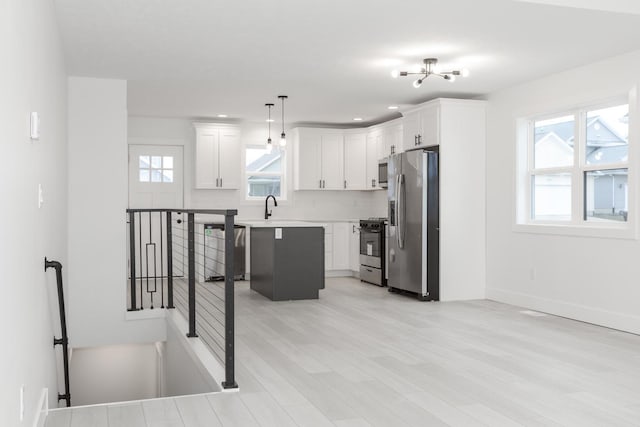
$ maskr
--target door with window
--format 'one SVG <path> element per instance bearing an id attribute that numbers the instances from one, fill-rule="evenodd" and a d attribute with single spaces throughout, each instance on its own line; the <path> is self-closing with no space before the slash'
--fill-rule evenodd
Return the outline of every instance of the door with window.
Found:
<path id="1" fill-rule="evenodd" d="M 183 148 L 179 146 L 147 145 L 129 145 L 129 209 L 183 209 Z M 137 276 L 148 288 L 151 278 L 156 282 L 161 278 L 166 276 L 167 255 L 166 240 L 166 213 L 135 213 L 135 255 Z M 185 235 L 185 222 L 180 214 L 173 214 L 172 220 L 174 276 L 183 276 L 185 254 L 181 242 Z M 148 294 L 141 289 L 141 295 L 145 298 Z"/>

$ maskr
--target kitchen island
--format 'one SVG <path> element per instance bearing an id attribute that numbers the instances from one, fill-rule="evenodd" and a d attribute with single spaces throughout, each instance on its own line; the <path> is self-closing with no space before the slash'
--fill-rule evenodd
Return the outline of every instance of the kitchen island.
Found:
<path id="1" fill-rule="evenodd" d="M 323 224 L 298 221 L 267 221 L 238 221 L 238 224 L 250 227 L 250 269 L 251 273 L 250 288 L 273 301 L 312 299 L 319 299 L 319 290 L 324 288 L 325 277 L 324 266 L 324 229 Z"/>

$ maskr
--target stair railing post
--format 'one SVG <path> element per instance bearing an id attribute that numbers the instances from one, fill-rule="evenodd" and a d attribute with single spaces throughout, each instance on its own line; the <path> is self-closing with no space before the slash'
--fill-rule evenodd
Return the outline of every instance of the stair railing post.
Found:
<path id="1" fill-rule="evenodd" d="M 235 378 L 234 354 L 235 356 L 234 337 L 234 268 L 235 233 L 234 214 L 227 213 L 225 216 L 225 227 L 224 231 L 225 239 L 225 291 L 224 289 L 225 298 L 225 380 L 222 384 L 223 388 L 228 389 L 238 387 Z"/>
<path id="2" fill-rule="evenodd" d="M 173 260 L 172 225 L 172 212 L 167 210 L 166 218 L 167 248 L 167 289 L 168 299 L 167 308 L 171 309 L 175 308 L 174 303 L 173 296 Z"/>
<path id="3" fill-rule="evenodd" d="M 196 330 L 196 297 L 195 274 L 195 228 L 194 213 L 189 212 L 188 215 L 188 299 L 189 321 L 189 331 L 187 335 L 189 337 L 197 337 Z"/>
<path id="4" fill-rule="evenodd" d="M 129 210 L 129 234 L 130 256 L 130 306 L 129 311 L 137 311 L 136 290 L 136 258 L 135 254 L 136 250 L 135 241 L 135 212 Z"/>

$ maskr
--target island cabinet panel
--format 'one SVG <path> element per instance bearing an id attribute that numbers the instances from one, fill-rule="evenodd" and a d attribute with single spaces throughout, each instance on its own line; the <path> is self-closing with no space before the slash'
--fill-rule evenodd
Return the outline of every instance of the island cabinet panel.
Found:
<path id="1" fill-rule="evenodd" d="M 250 285 L 251 289 L 274 301 L 310 299 L 317 299 L 319 295 L 319 290 L 324 288 L 324 227 L 257 227 L 251 229 L 251 280 Z"/>

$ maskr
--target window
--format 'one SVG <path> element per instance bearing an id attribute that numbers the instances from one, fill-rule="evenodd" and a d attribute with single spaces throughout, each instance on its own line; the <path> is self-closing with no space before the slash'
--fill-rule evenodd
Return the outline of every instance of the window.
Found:
<path id="1" fill-rule="evenodd" d="M 526 149 L 521 145 L 519 162 L 520 172 L 518 223 L 532 224 L 609 226 L 626 222 L 628 218 L 629 202 L 628 176 L 629 172 L 628 145 L 629 121 L 629 105 L 620 103 L 612 106 L 579 109 L 561 114 L 526 120 Z"/>
<path id="2" fill-rule="evenodd" d="M 173 183 L 173 156 L 157 156 L 141 155 L 139 158 L 139 182 L 165 183 Z"/>
<path id="3" fill-rule="evenodd" d="M 269 154 L 264 146 L 254 145 L 256 146 L 247 146 L 245 150 L 245 161 L 247 199 L 258 198 L 262 199 L 269 195 L 273 195 L 280 199 L 285 198 L 284 182 L 285 160 L 285 150 L 276 146 Z"/>

